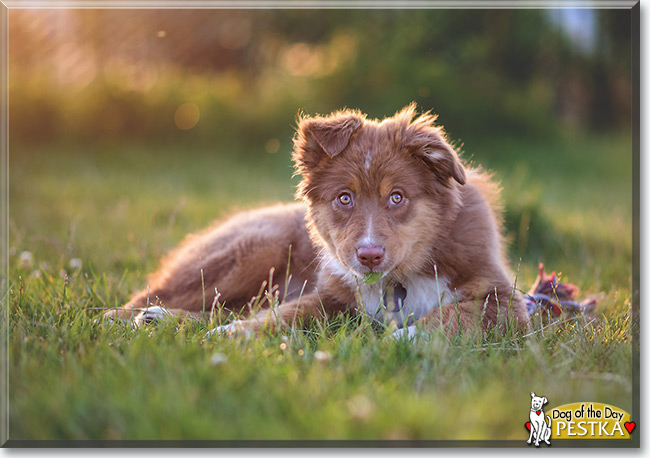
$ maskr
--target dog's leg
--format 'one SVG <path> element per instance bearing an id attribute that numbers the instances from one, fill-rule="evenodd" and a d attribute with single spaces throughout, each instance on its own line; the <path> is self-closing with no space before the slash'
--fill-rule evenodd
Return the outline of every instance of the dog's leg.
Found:
<path id="1" fill-rule="evenodd" d="M 171 319 L 178 321 L 182 321 L 188 319 L 200 320 L 200 319 L 204 318 L 203 314 L 198 312 L 194 312 L 182 309 L 168 309 L 158 306 L 151 306 L 141 311 L 134 319 L 134 323 L 138 326 L 150 324 L 156 324 L 161 321 Z"/>
<path id="2" fill-rule="evenodd" d="M 484 299 L 478 299 L 450 304 L 437 308 L 430 312 L 421 319 L 425 327 L 437 328 L 443 326 L 448 335 L 456 335 L 461 328 L 463 331 L 485 329 L 498 326 L 505 328 L 509 317 L 515 319 L 516 325 L 519 329 L 527 329 L 529 320 L 528 315 L 522 300 L 517 293 L 512 299 L 504 293 L 501 300 L 497 300 L 492 293 Z"/>
<path id="3" fill-rule="evenodd" d="M 316 293 L 309 293 L 300 298 L 279 305 L 271 309 L 262 310 L 246 320 L 237 320 L 229 324 L 218 327 L 208 333 L 208 337 L 213 335 L 224 336 L 242 335 L 249 337 L 264 330 L 271 331 L 304 326 L 310 317 L 321 319 L 333 316 L 346 310 L 346 305 L 327 297 L 322 298 Z"/>
<path id="4" fill-rule="evenodd" d="M 145 324 L 154 324 L 160 321 L 168 319 L 173 319 L 180 321 L 187 319 L 200 319 L 204 318 L 204 314 L 199 312 L 190 311 L 183 309 L 168 309 L 161 306 L 155 305 L 140 307 L 135 307 L 130 302 L 127 306 L 117 309 L 112 310 L 104 314 L 104 320 L 113 320 L 132 321 L 138 326 Z"/>
<path id="5" fill-rule="evenodd" d="M 442 326 L 446 333 L 450 335 L 454 335 L 458 333 L 459 329 L 467 330 L 478 329 L 480 320 L 476 311 L 476 304 L 473 302 L 463 302 L 458 304 L 442 306 L 430 312 L 421 319 L 422 323 L 424 324 L 424 328 L 438 328 Z"/>
<path id="6" fill-rule="evenodd" d="M 552 433 L 550 422 L 550 418 L 547 414 L 547 416 L 549 423 L 548 422 L 547 424 L 545 420 L 542 420 L 544 427 L 545 432 L 544 433 L 544 439 L 543 437 L 544 442 L 548 445 L 550 445 L 550 444 L 549 440 Z"/>
<path id="7" fill-rule="evenodd" d="M 539 447 L 539 442 L 542 438 L 543 434 L 543 422 L 542 420 L 542 424 L 538 423 L 535 425 L 534 444 L 537 447 Z"/>
<path id="8" fill-rule="evenodd" d="M 103 318 L 108 321 L 122 320 L 125 321 L 133 321 L 142 312 L 147 309 L 149 305 L 153 306 L 155 301 L 148 302 L 148 291 L 144 290 L 133 296 L 127 304 L 119 308 L 109 310 L 103 314 Z"/>
<path id="9" fill-rule="evenodd" d="M 530 432 L 529 437 L 527 441 L 528 444 L 531 444 L 533 437 L 534 427 L 534 425 L 531 418 L 530 421 Z"/>
<path id="10" fill-rule="evenodd" d="M 191 237 L 162 261 L 161 269 L 149 279 L 150 288 L 141 291 L 132 297 L 124 307 L 106 312 L 105 318 L 112 320 L 116 319 L 133 320 L 144 309 L 155 305 L 170 309 L 175 308 L 206 316 L 210 314 L 218 291 L 220 304 L 225 302 L 227 308 L 220 317 L 230 312 L 240 313 L 253 297 L 275 288 L 282 300 L 288 269 L 292 278 L 287 292 L 292 298 L 303 284 L 313 280 L 316 262 L 312 262 L 316 254 L 305 228 L 304 217 L 301 207 L 289 206 L 238 215 L 232 220 L 205 233 Z M 273 269 L 272 285 L 268 284 Z M 222 310 L 214 310 L 218 315 Z"/>
<path id="11" fill-rule="evenodd" d="M 220 294 L 219 303 L 226 303 L 227 308 L 234 313 L 239 313 L 253 297 L 259 294 L 263 283 L 269 281 L 271 268 L 274 270 L 273 285 L 266 285 L 264 289 L 268 291 L 274 287 L 279 289 L 285 276 L 289 246 L 272 245 L 271 241 L 265 240 L 259 248 L 251 241 L 249 253 L 233 253 L 226 250 L 213 255 L 211 262 L 202 266 L 199 262 L 189 258 L 182 266 L 175 263 L 164 263 L 159 273 L 153 276 L 151 288 L 147 290 L 142 290 L 132 297 L 124 307 L 108 311 L 104 318 L 114 319 L 133 320 L 142 310 L 155 305 L 170 309 L 181 309 L 207 316 L 211 313 L 217 292 Z M 260 262 L 254 257 L 257 253 L 265 262 Z M 193 261 L 197 266 L 188 266 Z M 219 308 L 215 313 L 221 313 Z"/>

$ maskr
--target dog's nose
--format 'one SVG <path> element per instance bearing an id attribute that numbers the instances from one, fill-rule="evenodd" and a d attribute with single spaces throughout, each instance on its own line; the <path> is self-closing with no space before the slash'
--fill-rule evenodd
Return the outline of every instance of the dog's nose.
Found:
<path id="1" fill-rule="evenodd" d="M 379 265 L 383 262 L 384 258 L 385 250 L 383 247 L 376 245 L 363 245 L 357 249 L 357 257 L 360 263 L 365 266 L 372 270 L 375 267 Z"/>

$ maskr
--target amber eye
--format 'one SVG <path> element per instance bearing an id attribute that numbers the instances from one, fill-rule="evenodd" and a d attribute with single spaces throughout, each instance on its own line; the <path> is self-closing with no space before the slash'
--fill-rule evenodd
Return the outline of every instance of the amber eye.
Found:
<path id="1" fill-rule="evenodd" d="M 344 206 L 350 206 L 352 203 L 352 198 L 349 192 L 343 192 L 343 193 L 339 195 L 338 199 L 337 199 L 340 204 Z"/>
<path id="2" fill-rule="evenodd" d="M 393 192 L 390 197 L 390 202 L 395 205 L 398 205 L 402 203 L 404 199 L 403 195 L 399 192 Z"/>

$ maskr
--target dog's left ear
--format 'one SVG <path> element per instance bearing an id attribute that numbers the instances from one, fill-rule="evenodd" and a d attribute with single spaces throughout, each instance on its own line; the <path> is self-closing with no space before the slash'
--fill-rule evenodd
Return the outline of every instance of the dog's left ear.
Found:
<path id="1" fill-rule="evenodd" d="M 361 116 L 354 112 L 347 111 L 335 113 L 326 117 L 303 118 L 299 122 L 297 131 L 294 141 L 294 159 L 296 163 L 311 167 L 318 164 L 322 158 L 327 157 L 331 158 L 341 153 L 348 145 L 351 137 L 355 131 L 361 127 L 363 121 Z"/>
<path id="2" fill-rule="evenodd" d="M 314 120 L 308 123 L 304 128 L 310 132 L 323 150 L 328 156 L 333 157 L 341 153 L 347 146 L 352 135 L 361 125 L 361 121 L 354 115 L 350 115 L 339 119 L 335 118 L 331 120 L 327 119 L 323 121 Z"/>
<path id="3" fill-rule="evenodd" d="M 364 115 L 356 111 L 346 110 L 342 112 L 337 112 L 325 117 L 301 117 L 298 122 L 298 126 L 294 141 L 294 149 L 292 157 L 294 161 L 297 174 L 301 175 L 302 179 L 298 187 L 297 196 L 301 198 L 307 197 L 315 185 L 315 171 L 321 163 L 338 155 L 347 147 L 352 136 L 363 124 Z"/>
<path id="4" fill-rule="evenodd" d="M 542 400 L 543 400 L 543 404 L 546 404 L 548 402 L 546 397 L 543 397 Z"/>
<path id="5" fill-rule="evenodd" d="M 445 140 L 443 129 L 434 125 L 436 117 L 427 113 L 412 121 L 408 126 L 404 135 L 404 146 L 413 151 L 428 163 L 433 172 L 445 179 L 452 178 L 463 186 L 466 182 L 466 174 L 463 166 L 460 161 L 456 152 L 452 146 Z"/>

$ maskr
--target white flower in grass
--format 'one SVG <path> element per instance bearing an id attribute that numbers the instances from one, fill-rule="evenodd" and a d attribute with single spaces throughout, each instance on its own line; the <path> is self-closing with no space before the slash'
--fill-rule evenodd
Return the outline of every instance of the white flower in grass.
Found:
<path id="1" fill-rule="evenodd" d="M 19 265 L 21 269 L 28 269 L 32 267 L 34 263 L 34 259 L 32 253 L 28 251 L 23 251 L 22 253 L 21 251 Z"/>
<path id="2" fill-rule="evenodd" d="M 82 260 L 78 258 L 72 258 L 69 262 L 69 267 L 74 270 L 81 269 L 82 265 Z"/>
<path id="3" fill-rule="evenodd" d="M 221 353 L 214 353 L 211 357 L 210 361 L 213 366 L 217 366 L 223 364 L 225 364 L 228 360 L 227 356 Z"/>
<path id="4" fill-rule="evenodd" d="M 373 413 L 375 409 L 374 403 L 364 395 L 360 394 L 350 398 L 347 402 L 347 406 L 351 417 L 358 420 L 365 421 L 369 420 Z"/>
<path id="5" fill-rule="evenodd" d="M 317 350 L 314 354 L 314 359 L 319 362 L 323 363 L 329 361 L 331 357 L 330 353 L 325 351 Z"/>

